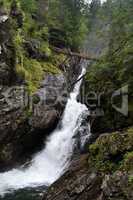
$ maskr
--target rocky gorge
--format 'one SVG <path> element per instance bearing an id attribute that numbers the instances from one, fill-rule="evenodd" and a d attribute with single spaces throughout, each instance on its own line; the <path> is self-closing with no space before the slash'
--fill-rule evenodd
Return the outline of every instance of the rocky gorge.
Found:
<path id="1" fill-rule="evenodd" d="M 129 129 L 122 132 L 124 133 L 115 132 L 111 134 L 104 134 L 99 137 L 94 144 L 90 145 L 88 154 L 82 156 L 74 161 L 73 162 L 69 170 L 56 182 L 49 188 L 43 199 L 46 200 L 50 200 L 54 199 L 61 200 L 59 199 L 86 200 L 90 199 L 99 200 L 116 200 L 120 199 L 122 200 L 129 199 L 133 199 L 133 191 L 132 193 L 133 185 L 133 176 L 132 166 L 133 162 L 132 158 L 133 141 L 132 143 L 133 129 L 131 128 Z"/>
<path id="2" fill-rule="evenodd" d="M 57 74 L 47 73 L 43 82 L 43 78 L 40 84 L 40 89 L 33 95 L 29 94 L 26 88 L 26 84 L 22 78 L 17 73 L 15 67 L 16 59 L 16 50 L 12 41 L 10 16 L 1 9 L 0 34 L 1 41 L 0 46 L 1 46 L 0 61 L 0 125 L 0 170 L 4 170 L 19 164 L 25 162 L 25 159 L 41 148 L 43 145 L 44 138 L 56 127 L 61 117 L 70 92 L 69 85 L 75 81 L 79 75 L 80 69 L 79 61 L 76 59 L 70 61 L 72 68 L 66 72 L 68 76 L 64 76 L 64 72 Z M 1 20 L 6 16 L 6 20 Z M 69 76 L 69 79 L 65 78 Z"/>
<path id="3" fill-rule="evenodd" d="M 132 91 L 132 63 L 133 59 L 132 48 L 132 19 L 132 3 L 130 0 L 124 1 L 108 1 L 102 4 L 97 1 L 92 1 L 92 4 L 71 4 L 73 1 L 66 1 L 54 0 L 53 2 L 28 0 L 26 5 L 23 0 L 17 0 L 0 2 L 0 195 L 0 199 L 5 200 L 50 200 L 54 199 L 79 200 L 128 200 L 133 198 L 133 162 Z M 97 57 L 96 61 L 86 61 L 81 58 L 72 55 L 72 52 L 78 52 L 79 56 L 82 51 L 91 57 Z M 123 97 L 127 100 L 123 107 L 128 110 L 128 115 L 124 109 L 124 114 L 113 108 L 121 108 Z M 54 52 L 53 48 L 59 48 L 65 50 L 66 54 Z M 112 101 L 112 94 L 117 94 L 118 98 Z M 126 86 L 127 90 L 120 90 Z M 83 72 L 85 67 L 87 73 Z M 62 12 L 59 11 L 61 5 Z"/>

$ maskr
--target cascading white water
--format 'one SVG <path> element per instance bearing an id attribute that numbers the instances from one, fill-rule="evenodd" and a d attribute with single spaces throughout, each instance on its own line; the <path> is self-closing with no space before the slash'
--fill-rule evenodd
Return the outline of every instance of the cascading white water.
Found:
<path id="1" fill-rule="evenodd" d="M 77 121 L 79 117 L 83 112 L 87 110 L 87 107 L 83 104 L 77 102 L 77 96 L 79 93 L 81 82 L 80 80 L 76 85 L 68 100 L 64 113 L 62 121 L 62 125 L 61 129 L 56 129 L 51 135 L 48 139 L 45 148 L 39 153 L 35 156 L 32 162 L 31 166 L 25 169 L 14 169 L 10 171 L 4 173 L 0 173 L 0 195 L 4 195 L 5 193 L 12 192 L 10 191 L 29 187 L 35 187 L 43 185 L 49 185 L 51 184 L 59 178 L 67 167 L 69 163 L 69 160 L 72 154 L 74 141 L 73 142 L 73 137 L 76 129 Z M 83 69 L 81 75 L 79 76 L 81 76 L 85 73 L 85 69 Z"/>

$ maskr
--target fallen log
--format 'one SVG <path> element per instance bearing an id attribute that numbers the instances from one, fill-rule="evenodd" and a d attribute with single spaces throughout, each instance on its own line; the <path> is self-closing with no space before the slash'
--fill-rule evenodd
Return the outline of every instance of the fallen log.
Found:
<path id="1" fill-rule="evenodd" d="M 84 75 L 83 75 L 74 82 L 71 84 L 71 88 L 72 87 L 78 82 L 83 79 L 86 75 L 85 73 Z"/>
<path id="2" fill-rule="evenodd" d="M 69 50 L 59 48 L 55 47 L 51 47 L 52 50 L 58 53 L 59 53 L 71 56 L 73 57 L 74 56 L 78 57 L 82 59 L 96 61 L 98 61 L 98 58 L 92 57 L 83 53 L 72 52 Z"/>

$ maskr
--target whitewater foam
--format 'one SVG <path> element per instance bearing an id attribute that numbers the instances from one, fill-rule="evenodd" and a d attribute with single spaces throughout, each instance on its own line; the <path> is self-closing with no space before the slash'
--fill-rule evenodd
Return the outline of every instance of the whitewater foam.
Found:
<path id="1" fill-rule="evenodd" d="M 42 151 L 35 155 L 30 166 L 25 169 L 20 169 L 22 168 L 12 170 L 4 173 L 0 173 L 0 195 L 3 195 L 14 190 L 16 190 L 28 187 L 37 187 L 43 185 L 50 185 L 60 177 L 68 166 L 73 150 L 74 139 L 73 138 L 76 128 L 77 122 L 82 113 L 87 110 L 87 107 L 79 102 L 77 102 L 77 96 L 79 93 L 80 87 L 82 80 L 78 81 L 80 82 L 77 82 L 75 87 L 68 100 L 64 113 L 62 120 L 62 125 L 60 129 L 58 128 L 55 130 L 47 140 L 45 148 Z M 85 69 L 83 69 L 81 74 L 79 78 L 85 73 Z"/>

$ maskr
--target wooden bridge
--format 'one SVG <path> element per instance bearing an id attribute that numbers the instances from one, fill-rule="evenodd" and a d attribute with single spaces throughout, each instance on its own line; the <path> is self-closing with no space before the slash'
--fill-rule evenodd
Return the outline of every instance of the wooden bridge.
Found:
<path id="1" fill-rule="evenodd" d="M 58 48 L 56 47 L 51 47 L 52 50 L 58 53 L 64 54 L 72 57 L 78 57 L 82 59 L 96 61 L 98 61 L 98 58 L 94 57 L 91 56 L 83 53 L 72 52 L 71 50 Z"/>

